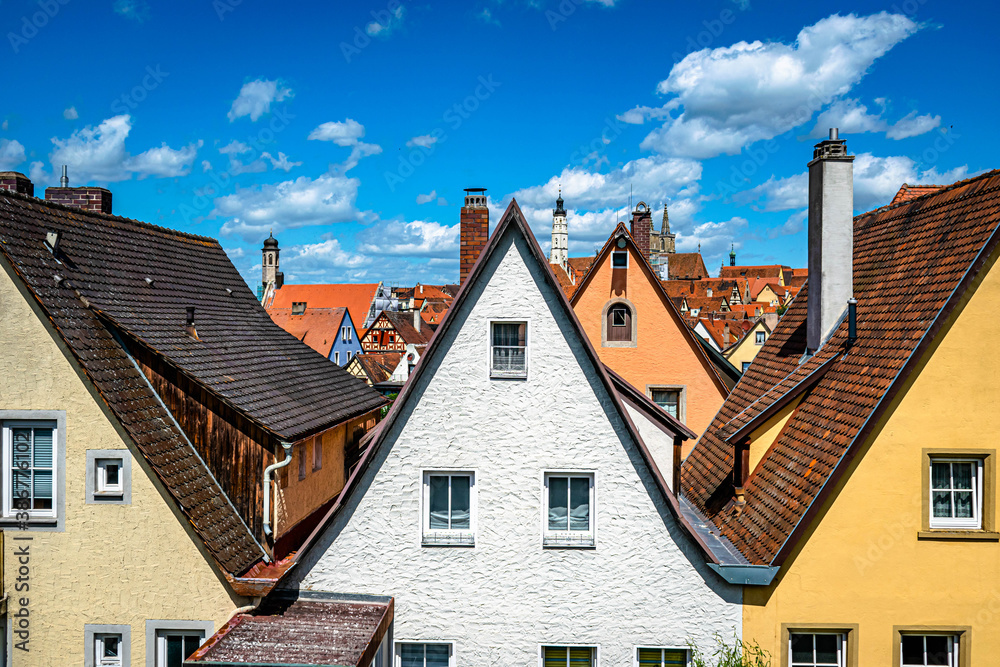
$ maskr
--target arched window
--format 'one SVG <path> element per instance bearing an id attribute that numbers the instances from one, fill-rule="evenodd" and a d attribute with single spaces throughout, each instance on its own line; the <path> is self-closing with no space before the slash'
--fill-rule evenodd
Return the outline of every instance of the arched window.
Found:
<path id="1" fill-rule="evenodd" d="M 274 257 L 275 256 L 271 255 L 268 257 L 268 261 L 269 265 L 273 265 L 274 263 Z"/>
<path id="2" fill-rule="evenodd" d="M 608 310 L 607 317 L 607 341 L 630 341 L 632 338 L 632 313 L 629 307 L 623 304 L 618 304 L 613 306 Z"/>

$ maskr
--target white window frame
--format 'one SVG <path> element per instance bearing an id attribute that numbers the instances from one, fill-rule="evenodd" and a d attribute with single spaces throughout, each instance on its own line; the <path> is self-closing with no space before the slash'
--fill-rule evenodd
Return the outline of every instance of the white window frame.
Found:
<path id="1" fill-rule="evenodd" d="M 11 419 L 2 421 L 2 443 L 3 447 L 2 458 L 3 471 L 2 480 L 3 498 L 2 505 L 3 519 L 16 520 L 20 514 L 27 516 L 29 522 L 33 520 L 57 520 L 59 516 L 62 469 L 60 465 L 60 429 L 57 421 L 48 419 Z M 13 487 L 13 478 L 12 469 L 14 462 L 13 442 L 11 430 L 18 428 L 52 428 L 52 509 L 48 510 L 19 509 L 15 507 L 10 492 Z"/>
<path id="2" fill-rule="evenodd" d="M 983 515 L 983 494 L 984 460 L 978 457 L 946 456 L 931 455 L 929 465 L 929 479 L 928 524 L 931 529 L 981 530 Z M 976 469 L 972 477 L 973 481 L 972 497 L 973 518 L 942 517 L 934 517 L 934 490 L 933 469 L 934 463 L 955 463 L 974 464 Z M 954 502 L 952 502 L 952 508 L 954 513 Z M 952 493 L 956 490 L 951 488 Z"/>
<path id="3" fill-rule="evenodd" d="M 111 664 L 117 667 L 131 667 L 132 663 L 131 656 L 131 625 L 84 624 L 84 667 L 106 667 Z M 103 648 L 101 642 L 104 637 L 115 636 L 119 637 L 119 662 L 102 661 L 100 656 Z"/>
<path id="4" fill-rule="evenodd" d="M 542 500 L 541 504 L 542 510 L 541 522 L 542 534 L 542 547 L 547 548 L 595 548 L 597 527 L 596 484 L 597 479 L 596 471 L 590 470 L 547 470 L 542 474 L 541 485 Z M 549 509 L 549 480 L 554 477 L 585 478 L 589 479 L 589 531 L 573 531 L 568 529 L 569 521 L 567 516 L 567 530 L 550 530 L 548 521 Z M 562 644 L 545 644 L 549 646 L 562 646 Z"/>
<path id="5" fill-rule="evenodd" d="M 420 504 L 421 524 L 420 545 L 425 546 L 453 546 L 474 547 L 478 521 L 477 500 L 477 471 L 473 469 L 423 469 L 421 473 L 421 500 Z M 470 529 L 430 529 L 430 476 L 466 476 L 470 478 Z"/>
<path id="6" fill-rule="evenodd" d="M 639 667 L 639 660 L 638 651 L 642 649 L 649 650 L 657 650 L 662 651 L 666 650 L 677 651 L 683 651 L 685 655 L 685 665 L 690 665 L 691 659 L 691 649 L 687 646 L 642 644 L 640 645 L 634 645 L 632 650 L 633 662 L 633 667 Z M 662 652 L 661 654 L 661 667 L 662 665 Z"/>
<path id="7" fill-rule="evenodd" d="M 846 632 L 839 632 L 835 630 L 826 631 L 818 630 L 790 630 L 788 636 L 788 659 L 789 667 L 815 667 L 818 665 L 821 667 L 827 667 L 828 663 L 815 663 L 815 638 L 813 641 L 813 653 L 814 661 L 810 663 L 793 662 L 792 644 L 793 637 L 797 635 L 835 635 L 839 637 L 840 641 L 838 646 L 837 665 L 829 667 L 847 667 L 848 653 L 848 649 L 847 644 L 848 636 Z"/>
<path id="8" fill-rule="evenodd" d="M 95 477 L 96 485 L 95 494 L 108 496 L 121 497 L 124 493 L 124 467 L 121 458 L 100 458 L 95 460 Z M 115 484 L 110 484 L 107 480 L 107 471 L 109 466 L 113 466 L 117 468 L 118 476 L 118 482 Z"/>
<path id="9" fill-rule="evenodd" d="M 205 642 L 206 637 L 203 631 L 195 629 L 174 629 L 164 628 L 156 631 L 156 650 L 155 663 L 156 667 L 164 667 L 167 657 L 167 639 L 171 636 L 193 637 L 200 636 L 199 646 Z"/>
<path id="10" fill-rule="evenodd" d="M 401 649 L 403 645 L 426 645 L 430 644 L 445 645 L 449 646 L 449 667 L 456 667 L 456 647 L 454 641 L 429 640 L 403 640 L 394 642 L 393 655 L 393 663 L 394 667 L 401 667 L 402 664 Z M 425 654 L 425 665 L 426 663 L 426 652 Z"/>
<path id="11" fill-rule="evenodd" d="M 123 636 L 119 633 L 95 633 L 93 646 L 95 667 L 123 667 L 123 653 L 124 649 L 123 642 Z M 117 659 L 107 659 L 103 656 L 105 643 L 110 638 L 115 638 L 118 642 L 118 654 Z"/>
<path id="12" fill-rule="evenodd" d="M 763 345 L 766 341 L 766 332 L 762 331 L 756 331 L 755 334 L 755 345 Z"/>
<path id="13" fill-rule="evenodd" d="M 899 657 L 900 655 L 900 667 L 924 667 L 927 665 L 926 648 L 926 637 L 944 637 L 950 640 L 949 652 L 950 656 L 948 667 L 959 667 L 960 663 L 959 646 L 960 648 L 960 636 L 955 634 L 944 632 L 900 632 Z M 924 663 L 904 663 L 902 643 L 904 638 L 916 636 L 924 638 Z"/>
<path id="14" fill-rule="evenodd" d="M 629 266 L 629 253 L 627 249 L 616 249 L 612 250 L 611 265 L 611 269 L 627 269 Z M 620 266 L 616 265 L 616 259 L 623 256 L 625 259 L 624 265 Z"/>
<path id="15" fill-rule="evenodd" d="M 597 644 L 563 643 L 551 642 L 538 645 L 538 663 L 539 667 L 544 667 L 544 651 L 545 647 L 574 649 L 572 648 L 588 648 L 592 650 L 592 663 L 594 667 L 599 667 L 600 661 L 601 646 Z"/>
<path id="16" fill-rule="evenodd" d="M 334 363 L 338 365 L 340 364 L 340 352 L 338 351 L 334 351 Z"/>
<path id="17" fill-rule="evenodd" d="M 492 379 L 505 379 L 522 380 L 527 379 L 530 367 L 531 329 L 531 319 L 501 318 L 487 320 L 487 362 L 488 376 Z M 523 324 L 525 328 L 525 367 L 523 373 L 517 372 L 498 372 L 493 370 L 493 328 L 494 324 Z"/>

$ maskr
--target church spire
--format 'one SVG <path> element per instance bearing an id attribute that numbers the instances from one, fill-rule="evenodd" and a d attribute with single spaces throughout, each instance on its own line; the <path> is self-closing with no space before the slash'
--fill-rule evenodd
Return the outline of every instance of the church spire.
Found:
<path id="1" fill-rule="evenodd" d="M 567 265 L 568 255 L 568 225 L 566 219 L 566 212 L 564 208 L 564 201 L 561 195 L 561 185 L 556 203 L 556 207 L 553 211 L 552 236 L 552 241 L 550 255 L 550 264 L 558 264 L 565 269 Z"/>

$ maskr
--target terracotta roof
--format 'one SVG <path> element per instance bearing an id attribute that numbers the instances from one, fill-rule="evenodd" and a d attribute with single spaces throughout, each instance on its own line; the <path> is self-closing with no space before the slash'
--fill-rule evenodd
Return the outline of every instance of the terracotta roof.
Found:
<path id="1" fill-rule="evenodd" d="M 701 253 L 672 253 L 665 255 L 667 262 L 668 280 L 687 279 L 699 280 L 710 276 L 706 268 Z"/>
<path id="2" fill-rule="evenodd" d="M 294 303 L 305 302 L 308 308 L 333 308 L 346 307 L 360 335 L 364 333 L 364 324 L 379 287 L 379 283 L 372 284 L 334 284 L 286 285 L 276 290 L 270 303 L 266 304 L 268 308 L 291 308 Z"/>
<path id="3" fill-rule="evenodd" d="M 319 353 L 328 358 L 341 329 L 347 309 L 343 308 L 324 309 L 324 308 L 308 309 L 302 314 L 293 315 L 291 308 L 272 308 L 267 309 L 268 314 L 276 324 Z"/>
<path id="4" fill-rule="evenodd" d="M 708 290 L 712 289 L 712 297 L 718 297 L 725 296 L 728 300 L 732 295 L 732 291 L 737 281 L 715 278 L 706 278 L 699 280 L 660 280 L 663 287 L 669 297 L 685 296 L 708 297 Z"/>
<path id="5" fill-rule="evenodd" d="M 420 331 L 417 331 L 413 323 L 413 316 L 412 312 L 401 313 L 397 312 L 383 311 L 382 315 L 384 315 L 392 324 L 400 338 L 406 344 L 425 344 L 429 341 L 433 334 L 433 330 L 428 327 L 421 326 Z"/>
<path id="6" fill-rule="evenodd" d="M 425 302 L 420 313 L 424 322 L 435 326 L 439 324 L 449 309 L 450 303 L 438 302 Z"/>
<path id="7" fill-rule="evenodd" d="M 584 275 L 585 275 L 596 258 L 596 256 L 591 256 L 587 257 L 582 257 L 568 258 L 567 262 L 569 269 L 573 272 L 576 283 L 579 284 Z"/>
<path id="8" fill-rule="evenodd" d="M 419 284 L 411 290 L 414 298 L 422 299 L 432 301 L 440 301 L 451 302 L 454 297 L 454 292 L 450 290 L 455 286 L 447 285 L 442 286 L 430 285 L 423 285 Z"/>
<path id="9" fill-rule="evenodd" d="M 313 596 L 294 599 L 271 597 L 253 615 L 241 614 L 232 619 L 191 656 L 184 663 L 194 665 L 244 665 L 256 667 L 314 666 L 360 666 L 369 664 L 393 619 L 393 598 L 350 598 L 338 599 L 334 596 Z"/>
<path id="10" fill-rule="evenodd" d="M 941 185 L 911 185 L 904 183 L 891 201 L 890 206 L 905 202 L 927 194 L 936 192 L 947 186 Z"/>
<path id="11" fill-rule="evenodd" d="M 720 295 L 711 297 L 696 297 L 688 296 L 683 298 L 687 304 L 689 312 L 694 309 L 699 309 L 699 314 L 713 312 L 722 312 L 722 306 L 724 298 L 728 304 L 728 295 Z"/>
<path id="12" fill-rule="evenodd" d="M 352 361 L 360 364 L 363 370 L 374 385 L 388 380 L 399 363 L 403 353 L 399 352 L 387 352 L 385 353 L 368 353 L 355 355 Z"/>
<path id="13" fill-rule="evenodd" d="M 843 475 L 913 369 L 920 364 L 925 352 L 932 349 L 941 327 L 997 247 L 1000 222 L 1000 172 L 994 171 L 914 200 L 861 215 L 854 219 L 854 291 L 858 304 L 858 338 L 852 346 L 847 343 L 845 321 L 817 354 L 802 363 L 809 286 L 804 287 L 683 465 L 684 494 L 754 564 L 780 564 L 808 528 L 834 486 L 831 477 Z M 740 516 L 725 510 L 732 493 L 732 446 L 726 440 L 742 422 L 773 403 L 787 398 L 791 392 L 800 392 L 801 402 L 746 484 L 746 506 Z M 796 388 L 823 368 L 814 385 L 804 390 Z"/>
<path id="14" fill-rule="evenodd" d="M 782 265 L 762 265 L 760 266 L 723 266 L 720 270 L 719 278 L 734 279 L 764 277 L 768 277 L 779 278 L 782 272 L 787 272 L 791 270 L 790 267 Z"/>
<path id="15" fill-rule="evenodd" d="M 191 367 L 191 357 L 183 352 L 184 344 L 168 333 L 157 337 L 156 328 L 183 330 L 186 304 L 196 305 L 197 330 L 207 338 L 223 337 L 233 344 L 234 361 L 240 364 L 246 347 L 228 337 L 245 337 L 255 346 L 267 345 L 271 335 L 259 336 L 265 319 L 284 339 L 317 360 L 330 364 L 273 325 L 216 240 L 173 231 L 115 216 L 77 210 L 4 191 L 0 195 L 0 251 L 35 298 L 89 378 L 222 570 L 239 576 L 265 555 L 209 470 L 125 350 L 118 335 L 136 335 L 153 342 L 161 353 L 182 370 Z M 60 232 L 60 264 L 44 246 L 46 231 Z M 209 360 L 196 371 L 214 366 Z"/>
<path id="16" fill-rule="evenodd" d="M 786 288 L 779 284 L 781 283 L 777 277 L 756 277 L 750 284 L 750 293 L 751 299 L 755 301 L 764 288 L 770 286 L 777 296 L 782 296 Z"/>
<path id="17" fill-rule="evenodd" d="M 559 264 L 550 264 L 550 267 L 560 286 L 567 298 L 572 298 L 574 291 L 575 293 L 576 286 L 564 268 Z"/>
<path id="18" fill-rule="evenodd" d="M 701 323 L 717 345 L 722 351 L 727 349 L 741 340 L 752 327 L 752 323 L 748 320 L 741 320 L 718 318 L 699 317 L 696 322 Z M 725 332 L 727 324 L 729 328 L 729 334 L 728 343 L 725 342 Z"/>

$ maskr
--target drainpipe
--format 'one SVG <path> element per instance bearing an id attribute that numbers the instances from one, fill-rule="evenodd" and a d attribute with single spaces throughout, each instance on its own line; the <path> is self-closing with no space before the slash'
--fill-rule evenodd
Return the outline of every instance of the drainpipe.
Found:
<path id="1" fill-rule="evenodd" d="M 292 443 L 286 442 L 281 442 L 281 446 L 285 449 L 285 460 L 266 467 L 264 471 L 263 480 L 264 487 L 263 520 L 263 531 L 266 536 L 272 536 L 270 517 L 270 498 L 271 494 L 270 485 L 271 473 L 290 464 L 292 459 Z"/>

